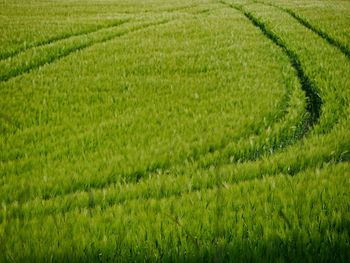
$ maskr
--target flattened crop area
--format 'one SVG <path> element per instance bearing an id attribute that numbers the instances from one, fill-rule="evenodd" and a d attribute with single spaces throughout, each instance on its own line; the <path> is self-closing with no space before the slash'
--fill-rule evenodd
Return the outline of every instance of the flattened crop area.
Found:
<path id="1" fill-rule="evenodd" d="M 176 262 L 219 261 L 296 261 L 348 262 L 350 253 L 350 2 L 321 0 L 293 1 L 198 0 L 192 1 L 140 0 L 71 0 L 13 0 L 0 3 L 0 223 L 0 262 L 90 262 L 171 261 Z"/>

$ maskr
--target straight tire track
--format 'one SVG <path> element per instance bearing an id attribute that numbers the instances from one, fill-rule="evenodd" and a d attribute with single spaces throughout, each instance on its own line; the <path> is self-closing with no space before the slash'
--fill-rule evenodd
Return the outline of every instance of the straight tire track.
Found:
<path id="1" fill-rule="evenodd" d="M 48 57 L 44 60 L 37 63 L 32 64 L 28 63 L 16 68 L 13 68 L 8 72 L 0 76 L 0 83 L 8 81 L 13 78 L 28 73 L 45 65 L 50 64 L 71 54 L 72 53 L 79 51 L 97 44 L 100 44 L 125 35 L 145 29 L 149 27 L 163 25 L 175 19 L 168 19 L 164 20 L 139 26 L 127 31 L 114 34 L 108 37 L 103 38 L 100 40 L 83 43 L 77 46 L 73 46 L 62 51 L 57 54 Z"/>
<path id="2" fill-rule="evenodd" d="M 27 46 L 21 47 L 15 50 L 6 53 L 0 54 L 0 61 L 2 61 L 14 57 L 19 54 L 33 48 L 36 48 L 55 43 L 56 42 L 66 40 L 73 37 L 82 36 L 100 31 L 104 29 L 108 29 L 120 26 L 132 20 L 131 17 L 127 19 L 122 19 L 119 21 L 115 21 L 108 25 L 97 25 L 95 29 L 77 31 L 71 34 L 67 34 L 63 33 L 62 35 L 54 36 L 50 38 L 41 41 L 35 42 Z M 183 6 L 175 8 L 168 9 L 157 11 L 150 10 L 146 10 L 142 13 L 155 12 L 174 12 L 188 9 L 193 8 L 199 6 L 198 4 L 196 5 L 191 5 Z"/>
<path id="3" fill-rule="evenodd" d="M 254 2 L 269 6 L 279 9 L 288 14 L 292 17 L 300 24 L 312 31 L 331 45 L 338 49 L 341 52 L 349 59 L 350 59 L 350 49 L 345 45 L 339 41 L 331 37 L 329 34 L 313 25 L 306 19 L 301 16 L 290 8 L 285 8 L 275 4 L 262 2 L 260 1 L 256 1 Z"/>
<path id="4" fill-rule="evenodd" d="M 130 19 L 124 19 L 126 20 L 119 21 L 106 26 L 97 26 L 96 29 L 90 30 L 84 30 L 75 32 L 71 34 L 64 34 L 57 36 L 52 37 L 38 42 L 34 42 L 33 44 L 23 47 L 20 48 L 11 52 L 6 53 L 0 55 L 0 61 L 15 57 L 17 55 L 26 51 L 30 49 L 36 48 L 55 43 L 56 42 L 66 40 L 73 37 L 82 36 L 100 31 L 100 30 L 107 29 L 120 26 L 121 25 L 130 21 L 132 20 Z"/>

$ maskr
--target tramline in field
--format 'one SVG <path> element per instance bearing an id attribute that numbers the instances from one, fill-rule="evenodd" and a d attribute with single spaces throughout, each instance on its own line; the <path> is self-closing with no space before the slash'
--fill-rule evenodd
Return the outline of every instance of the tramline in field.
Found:
<path id="1" fill-rule="evenodd" d="M 131 261 L 224 261 L 305 261 L 346 262 L 350 256 L 350 109 L 349 105 L 350 39 L 350 2 L 321 0 L 294 1 L 204 0 L 191 1 L 135 0 L 69 1 L 16 0 L 0 2 L 0 130 L 1 134 L 0 191 L 0 262 Z"/>

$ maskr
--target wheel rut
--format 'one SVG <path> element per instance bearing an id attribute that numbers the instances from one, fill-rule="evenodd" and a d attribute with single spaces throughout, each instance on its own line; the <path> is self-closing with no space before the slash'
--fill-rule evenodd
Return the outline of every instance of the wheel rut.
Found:
<path id="1" fill-rule="evenodd" d="M 27 61 L 22 62 L 19 66 L 15 67 L 11 67 L 0 75 L 0 83 L 8 81 L 14 78 L 30 72 L 39 68 L 45 65 L 51 64 L 61 59 L 66 57 L 71 54 L 87 48 L 97 44 L 101 44 L 119 37 L 148 28 L 154 26 L 159 26 L 167 23 L 172 21 L 172 19 L 169 19 L 151 23 L 147 23 L 137 26 L 130 30 L 114 33 L 101 39 L 94 41 L 88 41 L 77 44 L 79 45 L 74 45 L 64 49 L 56 52 L 50 56 L 42 58 L 40 58 L 39 62 Z"/>
<path id="2" fill-rule="evenodd" d="M 41 47 L 46 45 L 53 44 L 59 41 L 63 41 L 73 37 L 77 37 L 82 36 L 89 34 L 98 32 L 102 30 L 114 28 L 118 27 L 122 25 L 131 21 L 131 17 L 126 19 L 123 19 L 112 22 L 107 25 L 98 25 L 93 29 L 89 29 L 78 31 L 71 33 L 64 33 L 60 35 L 51 37 L 28 45 L 6 53 L 0 54 L 0 62 L 7 59 L 12 58 L 30 49 L 37 48 Z M 181 6 L 174 8 L 170 8 L 162 10 L 146 10 L 142 13 L 161 12 L 166 12 L 170 13 L 180 11 L 197 7 L 200 5 L 191 5 Z M 133 15 L 137 15 L 140 13 L 136 13 Z"/>
<path id="3" fill-rule="evenodd" d="M 36 48 L 55 43 L 59 41 L 67 40 L 68 39 L 73 37 L 82 36 L 93 33 L 97 32 L 104 29 L 114 28 L 122 25 L 123 24 L 131 21 L 130 19 L 127 19 L 123 20 L 114 22 L 109 25 L 105 26 L 99 25 L 101 26 L 98 26 L 94 29 L 78 31 L 75 32 L 70 34 L 64 34 L 56 36 L 31 44 L 28 45 L 24 47 L 19 48 L 11 52 L 6 53 L 0 55 L 0 61 L 6 60 L 7 59 L 12 58 L 30 49 Z"/>
<path id="4" fill-rule="evenodd" d="M 320 113 L 321 100 L 316 96 L 310 81 L 303 71 L 299 61 L 295 54 L 288 50 L 282 41 L 276 36 L 265 28 L 259 21 L 255 21 L 254 25 L 265 29 L 265 34 L 272 38 L 273 42 L 283 49 L 287 54 L 298 75 L 301 84 L 305 92 L 310 98 L 307 104 L 307 115 L 302 122 L 303 130 L 301 134 L 296 137 L 296 140 L 293 140 L 288 143 L 284 143 L 282 148 L 283 148 L 291 144 L 305 136 L 314 123 L 318 120 Z M 136 171 L 131 174 L 124 175 L 121 177 L 128 179 L 127 182 L 132 182 L 134 179 L 137 182 L 148 175 L 157 173 L 160 169 L 165 170 L 171 168 L 165 164 L 156 164 L 149 167 L 144 170 Z M 269 152 L 269 149 L 250 149 L 251 151 L 240 156 L 239 160 L 244 162 L 257 160 L 263 156 L 263 154 Z M 64 195 L 70 194 L 81 191 L 81 189 L 85 189 L 86 182 L 82 182 L 76 184 L 62 193 L 57 193 L 53 195 L 43 193 L 42 199 L 49 199 Z M 89 189 L 93 189 L 95 190 L 102 189 L 116 183 L 116 178 L 121 176 L 112 175 L 99 182 L 95 185 L 92 181 L 89 185 Z M 216 159 L 199 167 L 205 168 L 214 164 L 218 164 Z M 228 162 L 225 157 L 225 161 L 221 160 L 220 164 L 224 164 Z M 256 154 L 257 150 L 262 151 L 258 155 Z M 315 97 L 317 99 L 311 99 Z M 319 103 L 314 103 L 316 101 Z"/>
<path id="5" fill-rule="evenodd" d="M 223 1 L 221 3 L 234 9 L 242 13 L 246 18 L 250 20 L 252 24 L 256 27 L 269 39 L 276 45 L 282 49 L 282 50 L 287 56 L 296 72 L 300 82 L 302 88 L 305 93 L 307 100 L 307 105 L 306 109 L 309 114 L 309 117 L 306 123 L 305 129 L 304 133 L 306 134 L 312 127 L 319 120 L 321 111 L 322 104 L 322 100 L 318 93 L 318 89 L 314 83 L 310 79 L 304 71 L 301 64 L 300 60 L 294 51 L 288 48 L 288 47 L 281 38 L 268 28 L 266 24 L 261 21 L 251 13 L 245 10 L 244 10 L 243 6 L 230 4 Z"/>
<path id="6" fill-rule="evenodd" d="M 332 37 L 326 32 L 325 31 L 318 28 L 311 23 L 305 18 L 300 15 L 296 12 L 289 8 L 285 8 L 275 4 L 262 2 L 263 1 L 256 1 L 254 2 L 258 3 L 276 8 L 277 8 L 287 13 L 292 17 L 300 24 L 312 31 L 331 45 L 338 49 L 341 52 L 349 59 L 350 59 L 350 49 L 345 45 L 336 39 Z"/>
<path id="7" fill-rule="evenodd" d="M 298 57 L 295 52 L 288 48 L 287 44 L 286 44 L 261 21 L 258 19 L 251 13 L 247 11 L 241 6 L 234 6 L 223 2 L 224 4 L 241 12 L 245 17 L 251 21 L 254 26 L 260 29 L 261 32 L 275 44 L 283 50 L 283 51 L 288 57 L 295 70 L 307 98 L 307 108 L 308 116 L 303 136 L 307 135 L 312 128 L 318 121 L 321 114 L 322 100 L 317 92 L 317 88 L 306 74 Z M 113 180 L 100 186 L 92 186 L 89 191 L 96 191 L 101 190 L 113 184 Z M 251 178 L 244 178 L 236 180 L 235 178 L 231 178 L 233 183 L 242 182 L 260 178 L 260 176 L 254 176 Z M 326 165 L 329 163 L 337 162 L 337 160 L 333 158 L 326 158 L 316 165 Z M 53 200 L 56 198 L 63 197 L 67 194 L 72 194 L 80 192 L 81 188 L 79 188 L 72 192 L 50 198 L 48 201 Z M 273 172 L 267 172 L 265 176 L 272 176 L 276 174 L 284 172 L 284 168 L 282 168 Z M 294 175 L 308 168 L 303 167 L 299 170 L 292 170 L 288 175 Z M 154 167 L 154 169 L 146 170 L 146 174 L 157 172 L 159 167 Z M 171 196 L 180 196 L 188 190 L 182 192 L 169 195 Z M 217 186 L 213 185 L 205 188 L 211 189 Z M 118 203 L 124 202 L 122 200 L 117 202 Z M 200 189 L 194 189 L 194 191 L 198 191 Z M 82 191 L 82 193 L 87 193 L 87 191 Z M 144 177 L 142 173 L 141 177 Z M 115 203 L 111 203 L 112 206 Z M 147 199 L 147 197 L 143 199 Z"/>
<path id="8" fill-rule="evenodd" d="M 118 191 L 119 187 L 108 189 L 104 188 L 92 188 L 88 190 L 55 197 L 47 200 L 35 200 L 22 203 L 9 204 L 8 207 L 7 219 L 21 219 L 25 216 L 26 219 L 33 218 L 46 217 L 55 214 L 66 214 L 73 210 L 89 208 L 89 203 L 92 197 L 94 200 L 94 206 L 104 209 L 117 205 L 123 205 L 128 202 L 137 201 L 160 200 L 164 200 L 176 197 L 180 197 L 186 194 L 194 194 L 204 190 L 217 190 L 221 191 L 230 186 L 256 180 L 262 180 L 267 177 L 271 177 L 280 175 L 289 176 L 293 176 L 311 169 L 319 169 L 335 163 L 335 160 L 330 159 L 323 163 L 301 168 L 300 169 L 291 171 L 290 173 L 286 173 L 281 169 L 271 172 L 263 173 L 258 176 L 254 175 L 250 177 L 242 178 L 231 176 L 221 180 L 209 179 L 207 183 L 201 182 L 207 186 L 203 187 L 194 184 L 190 189 L 186 187 L 171 191 L 172 184 L 167 185 L 161 192 L 155 185 L 151 186 L 145 191 L 133 191 L 126 185 L 127 188 L 124 192 Z M 38 206 L 39 201 L 41 210 L 31 209 Z M 130 189 L 135 194 L 130 196 Z M 198 178 L 195 180 L 199 181 L 202 180 Z M 190 186 L 193 182 L 189 181 Z"/>

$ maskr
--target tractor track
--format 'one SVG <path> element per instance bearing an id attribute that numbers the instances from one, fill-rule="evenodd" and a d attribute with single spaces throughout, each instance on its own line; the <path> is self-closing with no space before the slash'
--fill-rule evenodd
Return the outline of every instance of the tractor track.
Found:
<path id="1" fill-rule="evenodd" d="M 258 3 L 276 8 L 283 11 L 287 13 L 297 21 L 297 22 L 313 32 L 323 39 L 331 45 L 338 49 L 341 52 L 349 59 L 350 59 L 350 49 L 345 45 L 336 39 L 332 37 L 326 32 L 319 28 L 318 28 L 311 23 L 305 18 L 300 15 L 296 12 L 289 8 L 285 8 L 275 4 L 270 3 L 266 3 L 262 1 L 255 1 L 253 2 Z"/>
<path id="2" fill-rule="evenodd" d="M 9 71 L 0 75 L 0 83 L 8 81 L 13 78 L 17 77 L 30 72 L 39 68 L 42 66 L 51 64 L 59 60 L 64 58 L 73 53 L 77 52 L 95 45 L 104 43 L 119 37 L 151 27 L 159 26 L 165 24 L 174 20 L 175 19 L 167 19 L 156 22 L 150 23 L 146 23 L 142 25 L 137 26 L 133 29 L 122 32 L 113 33 L 108 36 L 96 41 L 86 41 L 86 43 L 81 43 L 75 46 L 74 45 L 68 48 L 61 50 L 55 54 L 48 57 L 37 63 L 26 62 L 19 66 L 14 68 L 10 68 Z M 90 33 L 92 34 L 96 32 Z"/>

